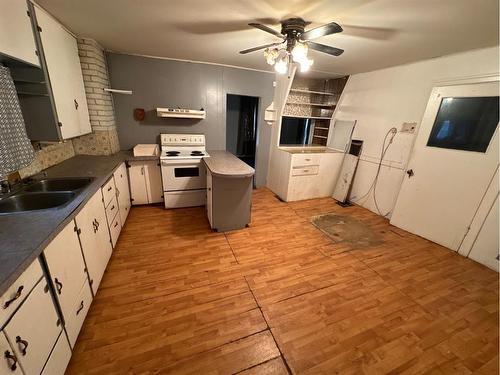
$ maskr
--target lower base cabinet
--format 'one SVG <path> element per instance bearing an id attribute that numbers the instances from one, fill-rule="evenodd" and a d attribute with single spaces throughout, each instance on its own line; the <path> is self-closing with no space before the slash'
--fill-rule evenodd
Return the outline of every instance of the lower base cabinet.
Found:
<path id="1" fill-rule="evenodd" d="M 92 300 L 92 294 L 88 283 L 86 282 L 83 286 L 77 299 L 75 300 L 77 301 L 72 310 L 69 317 L 66 320 L 66 324 L 65 326 L 71 346 L 74 348 L 77 338 L 82 326 L 91 304 Z"/>
<path id="2" fill-rule="evenodd" d="M 6 336 L 25 375 L 40 374 L 62 330 L 62 326 L 57 314 L 46 280 L 42 279 L 35 287 L 31 293 L 9 322 L 4 329 Z"/>
<path id="3" fill-rule="evenodd" d="M 22 374 L 21 368 L 20 368 L 17 357 L 10 346 L 3 332 L 0 332 L 0 352 L 1 356 L 0 369 L 0 375 L 13 375 Z"/>
<path id="4" fill-rule="evenodd" d="M 158 161 L 130 161 L 129 166 L 130 194 L 133 205 L 158 203 L 163 201 L 163 190 L 161 172 L 160 166 L 158 165 Z"/>
<path id="5" fill-rule="evenodd" d="M 66 337 L 64 333 L 62 332 L 59 337 L 57 342 L 42 372 L 42 375 L 63 375 L 68 365 L 71 358 L 72 353 Z"/>

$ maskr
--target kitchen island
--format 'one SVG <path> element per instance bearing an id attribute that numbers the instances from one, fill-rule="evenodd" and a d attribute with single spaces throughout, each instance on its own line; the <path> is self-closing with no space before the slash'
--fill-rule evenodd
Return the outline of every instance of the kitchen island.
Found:
<path id="1" fill-rule="evenodd" d="M 251 222 L 251 203 L 253 183 L 253 177 L 255 170 L 229 152 L 223 151 L 209 151 L 209 157 L 203 158 L 207 173 L 207 215 L 212 229 L 221 232 L 239 229 L 246 227 Z"/>

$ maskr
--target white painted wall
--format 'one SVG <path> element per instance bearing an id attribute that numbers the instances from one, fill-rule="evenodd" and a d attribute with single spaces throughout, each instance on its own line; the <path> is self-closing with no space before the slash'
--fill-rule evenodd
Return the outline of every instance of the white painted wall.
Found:
<path id="1" fill-rule="evenodd" d="M 391 127 L 400 128 L 403 122 L 416 122 L 419 126 L 433 86 L 441 86 L 461 79 L 499 73 L 499 48 L 495 47 L 457 54 L 419 62 L 351 76 L 345 88 L 335 114 L 335 119 L 344 120 L 357 120 L 357 125 L 352 138 L 364 140 L 363 149 L 350 197 L 354 202 L 367 192 L 375 175 L 384 136 Z M 382 167 L 376 192 L 378 205 L 384 215 L 393 209 L 398 194 L 414 139 L 414 134 L 398 133 L 387 153 Z M 373 199 L 373 193 L 357 203 L 377 213 Z"/>

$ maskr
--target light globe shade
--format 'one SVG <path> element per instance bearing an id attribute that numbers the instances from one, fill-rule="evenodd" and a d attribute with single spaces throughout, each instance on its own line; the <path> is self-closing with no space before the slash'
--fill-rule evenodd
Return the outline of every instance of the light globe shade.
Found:
<path id="1" fill-rule="evenodd" d="M 314 61 L 311 59 L 305 59 L 305 60 L 300 62 L 300 72 L 304 73 L 305 72 L 309 71 L 311 66 L 312 66 Z"/>
<path id="2" fill-rule="evenodd" d="M 288 68 L 288 64 L 286 60 L 285 59 L 281 59 L 277 61 L 274 67 L 275 67 L 275 71 L 280 74 L 284 74 L 287 72 Z"/>
<path id="3" fill-rule="evenodd" d="M 297 42 L 293 48 L 291 52 L 294 62 L 302 63 L 302 62 L 307 60 L 307 56 L 308 50 L 307 44 L 299 42 Z"/>

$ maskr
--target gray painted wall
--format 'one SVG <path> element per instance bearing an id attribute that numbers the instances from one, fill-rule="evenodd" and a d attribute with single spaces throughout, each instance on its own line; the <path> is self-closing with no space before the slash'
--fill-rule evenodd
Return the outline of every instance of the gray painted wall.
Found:
<path id="1" fill-rule="evenodd" d="M 207 149 L 226 150 L 226 94 L 235 94 L 259 97 L 259 117 L 257 139 L 256 170 L 256 184 L 263 187 L 266 183 L 270 146 L 271 128 L 264 120 L 264 109 L 272 102 L 274 74 L 213 65 L 127 55 L 112 53 L 107 53 L 107 58 L 111 88 L 133 90 L 133 95 L 114 95 L 115 114 L 121 149 L 129 149 L 139 143 L 159 143 L 159 133 L 202 133 L 206 135 Z M 177 107 L 199 109 L 203 107 L 207 113 L 206 119 L 202 120 L 157 118 L 156 107 Z M 145 108 L 147 117 L 141 122 L 134 121 L 133 108 Z"/>

